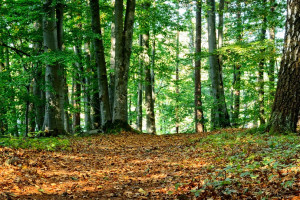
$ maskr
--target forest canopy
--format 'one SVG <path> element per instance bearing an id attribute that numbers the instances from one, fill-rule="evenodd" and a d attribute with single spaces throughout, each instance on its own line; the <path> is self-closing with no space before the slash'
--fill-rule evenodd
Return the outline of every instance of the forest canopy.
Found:
<path id="1" fill-rule="evenodd" d="M 143 132 L 162 134 L 199 132 L 228 127 L 248 128 L 268 124 L 274 100 L 283 47 L 284 29 L 286 17 L 286 1 L 276 0 L 242 1 L 238 0 L 203 1 L 129 0 L 125 1 L 81 0 L 6 0 L 1 2 L 0 19 L 0 103 L 0 124 L 1 134 L 20 136 L 35 135 L 42 132 L 47 136 L 54 136 L 67 133 L 89 132 L 94 129 L 102 131 L 117 127 L 128 129 L 133 128 Z"/>

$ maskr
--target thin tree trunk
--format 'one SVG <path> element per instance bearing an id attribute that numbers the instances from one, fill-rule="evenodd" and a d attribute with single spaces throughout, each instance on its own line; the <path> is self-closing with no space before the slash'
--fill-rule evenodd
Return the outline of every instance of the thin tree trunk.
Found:
<path id="1" fill-rule="evenodd" d="M 98 82 L 97 73 L 95 69 L 93 69 L 93 75 L 94 73 L 93 80 L 93 90 L 91 99 L 92 101 L 91 105 L 92 107 L 91 113 L 92 119 L 91 117 L 92 123 L 93 130 L 94 129 L 99 129 L 101 125 L 101 117 L 100 106 L 99 101 L 100 103 L 99 96 L 99 91 Z"/>
<path id="2" fill-rule="evenodd" d="M 224 128 L 230 126 L 230 122 L 225 100 L 224 89 L 223 84 L 222 71 L 216 51 L 216 44 L 215 11 L 215 0 L 208 0 L 207 2 L 210 9 L 208 9 L 208 37 L 209 49 L 210 57 L 209 55 L 210 73 L 210 77 L 212 84 L 211 92 L 214 100 L 212 107 L 212 129 L 219 128 Z"/>
<path id="3" fill-rule="evenodd" d="M 156 133 L 155 120 L 154 106 L 153 97 L 153 91 L 151 73 L 150 52 L 149 43 L 150 35 L 149 37 L 150 28 L 150 24 L 147 18 L 149 13 L 150 7 L 151 6 L 150 2 L 146 2 L 142 4 L 143 9 L 146 10 L 145 15 L 146 21 L 143 22 L 144 25 L 142 30 L 143 34 L 142 36 L 143 38 L 143 63 L 145 74 L 145 97 L 146 117 L 146 128 L 148 133 L 154 134 Z"/>
<path id="4" fill-rule="evenodd" d="M 110 58 L 110 71 L 111 69 L 110 76 L 109 92 L 110 104 L 111 114 L 113 114 L 113 108 L 114 96 L 115 90 L 114 92 L 115 86 L 115 49 L 116 41 L 115 34 L 115 30 L 114 9 L 113 11 L 113 16 L 111 26 L 111 41 Z M 111 0 L 113 7 L 115 4 L 115 0 Z"/>
<path id="5" fill-rule="evenodd" d="M 142 119 L 143 121 L 142 105 L 143 93 L 142 86 L 143 72 L 142 57 L 141 59 L 142 51 L 141 54 L 139 57 L 139 66 L 138 87 L 138 93 L 137 110 L 137 129 L 140 131 L 142 131 Z M 142 35 L 139 35 L 139 46 L 142 47 L 143 45 Z"/>
<path id="6" fill-rule="evenodd" d="M 81 131 L 80 124 L 81 103 L 81 90 L 82 80 L 81 75 L 83 72 L 81 49 L 80 48 L 77 44 L 75 47 L 74 45 L 74 51 L 77 56 L 78 56 L 79 62 L 76 62 L 75 65 L 75 77 L 73 78 L 74 84 L 74 105 L 73 124 L 73 129 L 74 133 L 77 133 Z"/>
<path id="7" fill-rule="evenodd" d="M 234 74 L 233 87 L 234 91 L 233 92 L 234 98 L 234 102 L 232 120 L 233 121 L 232 123 L 234 127 L 240 126 L 239 125 L 239 121 L 240 103 L 240 95 L 241 69 L 240 70 L 241 66 L 239 63 L 234 65 Z M 237 30 L 238 34 L 237 38 L 239 44 L 240 43 L 242 42 L 242 34 L 243 30 L 242 26 L 241 9 L 241 4 L 239 0 L 238 2 L 237 23 Z"/>
<path id="8" fill-rule="evenodd" d="M 92 16 L 92 27 L 93 33 L 99 36 L 101 38 L 94 38 L 94 43 L 96 62 L 98 78 L 99 92 L 100 105 L 101 111 L 101 126 L 105 129 L 111 126 L 112 118 L 111 112 L 110 109 L 109 94 L 108 89 L 108 83 L 106 67 L 105 59 L 103 42 L 102 38 L 100 22 L 99 7 L 99 1 L 97 0 L 90 0 L 90 5 Z"/>
<path id="9" fill-rule="evenodd" d="M 218 19 L 219 19 L 218 27 L 219 25 L 218 30 L 218 48 L 222 48 L 223 44 L 223 40 L 224 30 L 223 32 L 224 26 L 224 18 L 223 20 L 224 12 L 224 0 L 220 0 L 219 5 L 219 15 Z M 222 61 L 222 57 L 223 56 L 219 55 L 220 63 L 221 66 L 223 66 Z"/>
<path id="10" fill-rule="evenodd" d="M 269 30 L 269 33 L 270 39 L 274 46 L 274 47 L 272 50 L 272 54 L 270 59 L 268 75 L 269 77 L 269 88 L 271 100 L 273 100 L 275 93 L 275 74 L 274 76 L 275 70 L 275 62 L 276 64 L 275 57 L 276 52 L 275 43 L 275 27 L 273 24 Z M 275 14 L 275 0 L 270 0 L 271 8 L 271 16 L 274 16 Z"/>
<path id="11" fill-rule="evenodd" d="M 35 114 L 35 104 L 31 99 L 30 101 L 29 108 L 28 112 L 29 116 L 28 122 L 29 120 L 29 128 L 28 132 L 34 132 L 35 130 L 36 125 Z M 34 95 L 33 91 L 33 87 L 34 81 L 31 81 L 30 85 L 29 92 L 30 95 Z"/>
<path id="12" fill-rule="evenodd" d="M 258 84 L 259 90 L 258 88 L 259 98 L 259 117 L 260 125 L 265 124 L 265 120 L 264 97 L 264 76 L 264 70 L 265 60 L 266 59 L 262 58 L 259 63 L 258 74 Z M 261 37 L 260 39 L 263 43 L 266 38 L 266 32 L 267 20 L 265 16 L 264 15 L 261 31 Z M 262 53 L 266 50 L 262 48 L 261 53 Z M 266 0 L 263 0 L 263 3 L 266 4 Z"/>
<path id="13" fill-rule="evenodd" d="M 196 37 L 195 48 L 196 46 L 195 53 L 195 67 L 194 71 L 195 75 L 195 89 L 194 93 L 195 99 L 195 127 L 196 133 L 204 132 L 203 115 L 202 105 L 201 96 L 201 42 L 202 42 L 201 38 L 202 32 L 202 28 L 201 24 L 202 24 L 201 16 L 202 2 L 200 1 L 196 1 Z"/>
<path id="14" fill-rule="evenodd" d="M 72 128 L 71 123 L 69 110 L 67 109 L 65 109 L 64 112 L 64 126 L 65 130 L 67 133 L 71 133 L 72 132 Z M 67 82 L 66 73 L 65 71 L 64 76 L 64 90 L 65 98 L 64 96 L 65 102 L 64 106 L 66 107 L 69 107 L 70 103 L 69 96 L 69 90 Z"/>
<path id="15" fill-rule="evenodd" d="M 3 136 L 7 130 L 8 125 L 6 117 L 7 110 L 6 106 L 2 104 L 1 106 L 0 104 L 0 132 Z M 5 69 L 5 63 L 4 65 L 5 60 L 4 47 L 0 46 L 0 73 L 2 73 Z"/>
<path id="16" fill-rule="evenodd" d="M 11 134 L 12 134 L 17 137 L 19 137 L 18 117 L 17 111 L 15 106 L 11 106 L 11 109 L 10 107 L 13 117 L 12 121 L 13 126 L 12 130 L 9 130 Z M 5 63 L 4 67 L 9 73 L 9 81 L 12 81 L 10 66 L 10 53 L 8 48 L 6 46 L 5 51 Z M 15 101 L 15 94 L 13 86 L 12 85 L 9 89 L 13 91 L 13 93 L 10 98 L 10 101 L 13 102 Z"/>
<path id="17" fill-rule="evenodd" d="M 151 80 L 152 92 L 152 96 L 153 104 L 155 104 L 155 69 L 154 71 L 155 67 L 155 58 L 156 48 L 155 39 L 155 35 L 153 35 L 152 50 L 152 57 L 151 72 Z"/>
<path id="18" fill-rule="evenodd" d="M 175 100 L 176 98 L 175 109 L 175 117 L 176 123 L 175 121 L 176 128 L 176 132 L 178 135 L 179 131 L 179 101 L 178 102 L 179 96 L 179 58 L 179 32 L 177 29 L 176 42 L 176 66 L 175 70 L 176 76 L 175 82 L 176 86 L 176 95 Z"/>
<path id="19" fill-rule="evenodd" d="M 36 69 L 36 74 L 34 80 L 33 89 L 33 93 L 37 100 L 35 102 L 35 112 L 37 128 L 38 131 L 41 131 L 43 127 L 43 125 L 45 114 L 45 91 L 42 89 L 45 83 L 44 80 L 41 64 L 37 63 L 35 67 Z"/>
<path id="20" fill-rule="evenodd" d="M 179 54 L 179 39 L 180 34 L 179 29 L 179 3 L 181 2 L 177 2 L 177 25 L 176 42 L 176 58 L 175 75 L 175 89 L 176 94 L 175 101 L 175 128 L 177 135 L 179 132 L 179 97 L 179 65 L 180 61 Z"/>
<path id="21" fill-rule="evenodd" d="M 87 132 L 89 132 L 91 128 L 91 97 L 90 93 L 91 89 L 90 84 L 91 84 L 90 80 L 91 70 L 91 54 L 89 48 L 89 43 L 85 43 L 84 47 L 85 47 L 86 66 L 85 74 L 84 79 L 83 93 L 84 95 L 84 102 L 85 124 L 85 128 Z"/>

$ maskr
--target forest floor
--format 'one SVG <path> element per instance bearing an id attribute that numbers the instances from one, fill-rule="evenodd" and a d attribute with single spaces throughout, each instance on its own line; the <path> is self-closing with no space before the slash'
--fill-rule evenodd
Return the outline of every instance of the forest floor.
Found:
<path id="1" fill-rule="evenodd" d="M 85 137 L 77 137 L 65 139 L 55 139 L 64 141 L 60 146 L 47 140 L 45 145 L 41 139 L 32 139 L 37 143 L 33 143 L 29 149 L 14 148 L 6 147 L 0 140 L 0 181 L 0 199 L 90 199 L 216 199 L 300 199 L 300 139 L 298 135 L 272 136 L 265 134 L 250 134 L 241 129 L 229 129 L 202 134 L 182 134 L 158 136 L 143 134 L 123 133 L 116 135 L 104 135 Z M 49 150 L 38 150 L 37 144 L 49 146 Z M 26 138 L 21 144 L 27 143 Z"/>

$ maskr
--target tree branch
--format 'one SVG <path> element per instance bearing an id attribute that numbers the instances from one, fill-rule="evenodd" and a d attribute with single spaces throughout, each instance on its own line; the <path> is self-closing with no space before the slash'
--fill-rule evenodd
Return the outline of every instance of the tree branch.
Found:
<path id="1" fill-rule="evenodd" d="M 27 55 L 25 56 L 31 57 L 31 55 L 25 52 L 14 47 L 12 47 L 6 44 L 2 43 L 0 43 L 0 46 L 6 47 L 11 49 L 17 53 L 17 54 L 21 56 L 20 54 Z"/>

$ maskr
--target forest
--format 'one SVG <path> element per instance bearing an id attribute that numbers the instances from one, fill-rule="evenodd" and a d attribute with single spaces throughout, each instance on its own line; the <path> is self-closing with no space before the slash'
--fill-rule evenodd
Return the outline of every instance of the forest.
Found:
<path id="1" fill-rule="evenodd" d="M 300 199 L 300 0 L 109 0 L 1 0 L 0 5 L 0 199 L 228 199 Z"/>

